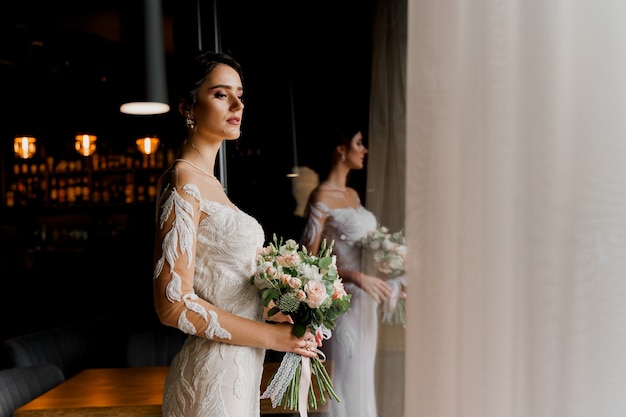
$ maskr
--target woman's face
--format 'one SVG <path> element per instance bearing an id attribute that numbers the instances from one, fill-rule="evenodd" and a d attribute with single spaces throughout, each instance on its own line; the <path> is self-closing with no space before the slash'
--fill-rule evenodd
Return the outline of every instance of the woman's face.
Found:
<path id="1" fill-rule="evenodd" d="M 191 110 L 196 122 L 196 132 L 204 136 L 215 136 L 219 139 L 238 139 L 241 133 L 240 129 L 244 106 L 242 101 L 243 89 L 239 74 L 230 66 L 223 64 L 219 64 L 211 71 L 198 89 L 196 102 Z"/>
<path id="2" fill-rule="evenodd" d="M 364 166 L 364 162 L 365 156 L 368 152 L 368 150 L 365 146 L 363 142 L 363 137 L 361 132 L 357 132 L 352 138 L 348 147 L 346 155 L 346 162 L 351 169 L 362 169 Z"/>

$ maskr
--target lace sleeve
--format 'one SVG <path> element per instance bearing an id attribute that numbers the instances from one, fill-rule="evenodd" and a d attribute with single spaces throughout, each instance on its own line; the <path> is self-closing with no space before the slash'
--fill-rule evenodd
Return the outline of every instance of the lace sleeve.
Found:
<path id="1" fill-rule="evenodd" d="M 310 251 L 317 254 L 322 238 L 323 226 L 328 215 L 329 211 L 326 205 L 319 201 L 308 205 L 307 211 L 306 222 L 301 240 L 303 245 Z"/>
<path id="2" fill-rule="evenodd" d="M 208 308 L 210 303 L 196 296 L 193 285 L 194 275 L 196 229 L 198 225 L 200 216 L 199 210 L 201 198 L 199 190 L 195 184 L 186 184 L 180 189 L 171 187 L 163 193 L 158 210 L 158 224 L 155 243 L 157 255 L 154 270 L 154 288 L 155 308 L 160 319 L 164 324 L 172 325 L 189 334 L 198 334 L 202 331 L 207 338 L 219 337 L 229 340 L 230 334 L 219 326 L 216 313 Z"/>

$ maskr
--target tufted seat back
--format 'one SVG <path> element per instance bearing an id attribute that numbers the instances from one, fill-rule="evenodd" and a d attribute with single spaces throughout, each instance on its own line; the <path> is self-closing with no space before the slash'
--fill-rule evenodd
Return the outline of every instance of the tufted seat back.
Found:
<path id="1" fill-rule="evenodd" d="M 95 322 L 87 324 L 82 324 L 62 327 L 19 336 L 5 340 L 3 344 L 14 366 L 19 367 L 36 365 L 49 363 L 57 366 L 63 372 L 64 378 L 68 379 L 84 369 L 98 367 L 113 367 L 123 365 L 126 334 L 118 332 L 116 333 L 102 323 Z"/>
<path id="2" fill-rule="evenodd" d="M 64 381 L 63 373 L 57 366 L 50 364 L 39 365 L 9 368 L 0 370 L 0 417 L 12 417 L 16 409 Z"/>
<path id="3" fill-rule="evenodd" d="M 169 327 L 164 327 L 156 329 L 142 331 L 130 335 L 128 341 L 126 353 L 127 363 L 128 367 L 159 366 L 169 366 L 173 358 L 178 352 L 184 343 L 186 336 L 182 331 Z"/>

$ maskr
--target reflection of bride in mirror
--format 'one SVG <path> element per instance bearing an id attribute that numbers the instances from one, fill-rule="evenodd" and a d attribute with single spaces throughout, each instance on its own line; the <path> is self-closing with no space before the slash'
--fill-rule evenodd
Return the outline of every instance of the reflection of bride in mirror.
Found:
<path id="1" fill-rule="evenodd" d="M 324 345 L 328 347 L 326 354 L 334 365 L 333 385 L 342 402 L 329 401 L 329 415 L 336 417 L 358 416 L 363 417 L 376 417 L 375 367 L 378 333 L 378 305 L 392 295 L 392 289 L 383 279 L 364 273 L 361 268 L 361 239 L 379 226 L 376 217 L 362 205 L 358 192 L 347 184 L 351 170 L 362 170 L 368 150 L 364 143 L 363 125 L 343 127 L 328 138 L 327 150 L 321 158 L 330 156 L 330 167 L 320 169 L 322 181 L 311 193 L 305 214 L 306 222 L 301 243 L 311 252 L 317 253 L 323 240 L 334 241 L 333 253 L 337 255 L 337 266 L 347 292 L 352 295 L 350 311 L 337 320 L 337 325 L 329 342 Z"/>

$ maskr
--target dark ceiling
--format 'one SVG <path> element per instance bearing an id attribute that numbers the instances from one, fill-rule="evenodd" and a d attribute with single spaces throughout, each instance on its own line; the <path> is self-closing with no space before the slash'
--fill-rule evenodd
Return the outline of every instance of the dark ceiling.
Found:
<path id="1" fill-rule="evenodd" d="M 316 161 L 329 156 L 320 154 L 320 142 L 333 131 L 335 124 L 356 112 L 366 116 L 369 109 L 371 54 L 371 0 L 296 1 L 216 0 L 221 49 L 239 59 L 244 69 L 245 107 L 241 140 L 227 142 L 225 155 L 229 198 L 243 210 L 259 220 L 268 234 L 297 237 L 303 221 L 292 214 L 297 206 L 292 191 L 293 181 L 285 176 L 294 165 L 293 144 L 296 138 L 298 164 L 314 167 Z M 143 53 L 141 34 L 142 0 L 4 0 L 0 5 L 0 164 L 3 174 L 11 171 L 14 164 L 12 144 L 15 133 L 32 133 L 37 135 L 39 156 L 54 156 L 55 160 L 81 157 L 73 150 L 74 135 L 80 131 L 90 131 L 98 136 L 98 153 L 138 152 L 133 144 L 140 135 L 157 133 L 166 147 L 177 148 L 185 133 L 184 120 L 173 111 L 163 116 L 125 116 L 118 111 L 125 91 L 144 82 L 143 66 L 138 62 Z M 211 0 L 200 0 L 201 11 L 198 16 L 195 0 L 163 0 L 168 85 L 176 78 L 173 64 L 181 55 L 197 51 L 201 42 L 206 50 L 215 43 Z M 365 203 L 365 169 L 351 174 L 351 183 L 360 193 Z"/>
<path id="2" fill-rule="evenodd" d="M 366 113 L 369 107 L 370 42 L 372 5 L 366 0 L 344 0 L 311 2 L 238 0 L 222 1 L 162 0 L 168 79 L 175 77 L 172 64 L 181 54 L 196 52 L 199 48 L 212 49 L 217 39 L 223 51 L 230 53 L 243 64 L 245 77 L 246 106 L 241 147 L 255 152 L 291 148 L 294 131 L 297 137 L 299 159 L 305 161 L 315 147 L 315 140 L 339 119 L 355 112 Z M 34 133 L 52 152 L 67 149 L 77 131 L 91 131 L 112 148 L 134 143 L 134 138 L 145 133 L 157 133 L 166 143 L 177 144 L 184 132 L 175 112 L 163 116 L 145 117 L 123 116 L 118 109 L 125 91 L 142 82 L 143 76 L 141 29 L 143 1 L 137 0 L 93 0 L 80 2 L 61 0 L 22 0 L 1 3 L 0 10 L 0 106 L 1 115 L 0 142 L 4 150 L 10 149 L 13 136 L 18 133 Z M 213 10 L 217 10 L 217 32 L 213 23 Z M 140 68 L 141 72 L 134 77 L 132 68 Z"/>
<path id="3" fill-rule="evenodd" d="M 215 41 L 212 11 L 216 7 L 220 48 L 236 57 L 243 65 L 246 106 L 240 141 L 228 143 L 226 149 L 230 197 L 244 209 L 263 219 L 275 218 L 276 204 L 262 203 L 269 193 L 283 194 L 292 187 L 286 176 L 294 164 L 293 144 L 296 139 L 298 164 L 313 167 L 319 158 L 320 141 L 331 132 L 337 123 L 354 114 L 368 117 L 371 56 L 371 7 L 366 0 L 343 0 L 310 2 L 290 1 L 264 2 L 255 0 L 217 1 L 202 0 L 199 15 L 194 0 L 163 0 L 163 8 L 168 84 L 176 77 L 173 64 L 182 54 L 195 53 L 202 42 L 204 49 L 211 49 Z M 174 110 L 163 116 L 127 116 L 118 112 L 122 94 L 140 81 L 127 81 L 136 55 L 142 55 L 142 43 L 138 43 L 143 1 L 137 0 L 94 0 L 79 2 L 60 0 L 24 0 L 17 2 L 3 2 L 0 8 L 0 143 L 3 159 L 11 165 L 13 138 L 15 134 L 34 133 L 46 155 L 77 157 L 72 147 L 74 135 L 81 130 L 98 135 L 98 153 L 135 151 L 134 142 L 140 135 L 157 134 L 166 147 L 176 148 L 185 135 L 184 121 Z"/>

